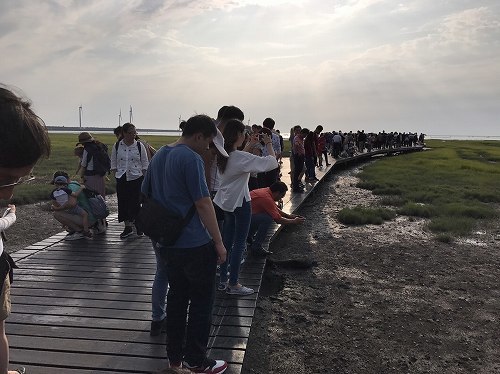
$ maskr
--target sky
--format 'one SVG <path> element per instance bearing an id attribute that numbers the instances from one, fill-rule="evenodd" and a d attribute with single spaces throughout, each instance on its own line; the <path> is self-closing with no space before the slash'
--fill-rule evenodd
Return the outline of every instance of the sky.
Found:
<path id="1" fill-rule="evenodd" d="M 312 129 L 321 123 L 326 130 L 407 131 L 430 134 L 500 136 L 500 0 L 305 0 L 299 1 L 255 0 L 17 0 L 0 2 L 0 82 L 17 88 L 33 102 L 34 108 L 47 125 L 78 126 L 80 105 L 83 126 L 112 127 L 118 125 L 120 110 L 122 123 L 128 121 L 131 106 L 136 128 L 176 129 L 180 120 L 201 113 L 214 117 L 222 105 L 236 105 L 245 112 L 245 124 L 261 124 L 266 117 L 274 118 L 278 129 L 286 133 L 295 124 Z"/>

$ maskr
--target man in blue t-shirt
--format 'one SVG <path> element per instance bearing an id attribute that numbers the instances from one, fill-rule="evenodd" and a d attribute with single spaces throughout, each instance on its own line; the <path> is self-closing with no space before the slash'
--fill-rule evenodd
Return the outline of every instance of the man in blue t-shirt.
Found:
<path id="1" fill-rule="evenodd" d="M 170 211 L 185 218 L 191 207 L 195 205 L 195 213 L 183 229 L 182 233 L 174 245 L 166 247 L 153 243 L 158 255 L 158 265 L 167 274 L 170 287 L 167 298 L 167 355 L 171 367 L 184 367 L 198 373 L 223 373 L 227 367 L 226 361 L 209 359 L 206 355 L 206 351 L 211 323 L 212 309 L 215 296 L 215 279 L 216 265 L 224 262 L 226 258 L 226 250 L 223 244 L 205 177 L 204 163 L 200 155 L 206 150 L 217 133 L 215 125 L 210 117 L 203 115 L 197 115 L 190 118 L 186 123 L 181 137 L 174 146 L 163 146 L 151 161 L 142 186 L 142 193 L 154 199 Z M 184 338 L 186 343 L 183 351 Z"/>

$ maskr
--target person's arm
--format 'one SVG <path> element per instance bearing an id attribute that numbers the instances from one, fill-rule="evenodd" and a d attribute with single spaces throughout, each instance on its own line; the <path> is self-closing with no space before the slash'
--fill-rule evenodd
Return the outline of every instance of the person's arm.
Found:
<path id="1" fill-rule="evenodd" d="M 276 223 L 281 224 L 297 224 L 301 223 L 305 221 L 305 217 L 299 215 L 293 214 L 288 214 L 283 211 L 280 209 L 278 209 L 281 216 L 278 220 L 275 221 Z"/>
<path id="2" fill-rule="evenodd" d="M 216 162 L 216 152 L 211 149 L 206 149 L 201 156 L 203 160 L 204 164 L 205 175 L 205 179 L 210 192 L 213 191 L 213 187 L 215 187 L 211 185 L 212 180 L 211 179 L 212 166 L 213 162 Z"/>
<path id="3" fill-rule="evenodd" d="M 71 196 L 74 196 L 76 198 L 79 196 L 82 191 L 86 188 L 85 185 L 81 185 L 81 186 L 77 191 L 73 191 L 71 194 Z"/>
<path id="4" fill-rule="evenodd" d="M 273 148 L 276 156 L 276 158 L 280 158 L 282 150 L 281 149 L 281 145 L 279 135 L 273 132 L 272 135 Z"/>
<path id="5" fill-rule="evenodd" d="M 244 151 L 255 154 L 254 151 L 256 147 L 259 147 L 260 143 L 259 138 L 259 134 L 251 134 L 243 150 Z"/>
<path id="6" fill-rule="evenodd" d="M 113 145 L 111 155 L 111 163 L 110 172 L 115 173 L 116 173 L 117 169 L 117 148 L 116 144 L 119 144 L 119 141 Z"/>
<path id="7" fill-rule="evenodd" d="M 80 160 L 79 168 L 77 170 L 76 175 L 82 178 L 83 178 L 87 167 L 88 152 L 84 149 L 82 156 L 82 157 Z"/>
<path id="8" fill-rule="evenodd" d="M 16 209 L 15 205 L 9 203 L 8 208 L 9 210 L 5 217 L 0 218 L 0 231 L 2 231 L 6 229 L 16 222 L 16 217 Z"/>
<path id="9" fill-rule="evenodd" d="M 218 258 L 217 263 L 220 264 L 224 263 L 226 260 L 226 252 L 219 229 L 212 201 L 211 201 L 210 197 L 203 197 L 196 201 L 195 204 L 196 209 L 201 220 L 211 236 L 215 244 L 215 247 Z"/>
<path id="10" fill-rule="evenodd" d="M 294 224 L 299 224 L 304 222 L 305 220 L 305 218 L 301 216 L 297 216 L 287 215 L 289 217 L 281 216 L 278 220 L 274 221 L 279 224 L 285 224 L 283 225 Z"/>
<path id="11" fill-rule="evenodd" d="M 269 155 L 272 156 L 276 157 L 272 142 L 272 136 L 270 136 L 267 134 L 262 134 L 262 136 L 264 143 Z"/>

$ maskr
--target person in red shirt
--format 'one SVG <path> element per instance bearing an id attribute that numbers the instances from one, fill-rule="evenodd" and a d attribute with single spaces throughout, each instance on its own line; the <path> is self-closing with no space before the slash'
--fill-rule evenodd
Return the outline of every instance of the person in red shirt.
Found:
<path id="1" fill-rule="evenodd" d="M 275 202 L 284 197 L 288 189 L 287 185 L 283 182 L 275 182 L 269 187 L 257 189 L 250 191 L 252 212 L 251 223 L 248 238 L 250 243 L 249 250 L 251 254 L 264 256 L 271 253 L 271 252 L 262 246 L 267 237 L 272 226 L 273 222 L 280 224 L 299 224 L 305 221 L 304 217 L 293 214 L 288 214 L 279 209 Z"/>

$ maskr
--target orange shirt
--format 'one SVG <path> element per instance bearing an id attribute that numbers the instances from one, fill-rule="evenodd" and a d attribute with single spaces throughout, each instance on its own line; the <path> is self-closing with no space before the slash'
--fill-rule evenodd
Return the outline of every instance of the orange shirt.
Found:
<path id="1" fill-rule="evenodd" d="M 251 190 L 250 192 L 251 200 L 252 214 L 266 213 L 270 215 L 275 221 L 281 218 L 280 212 L 272 196 L 272 193 L 269 187 Z"/>

